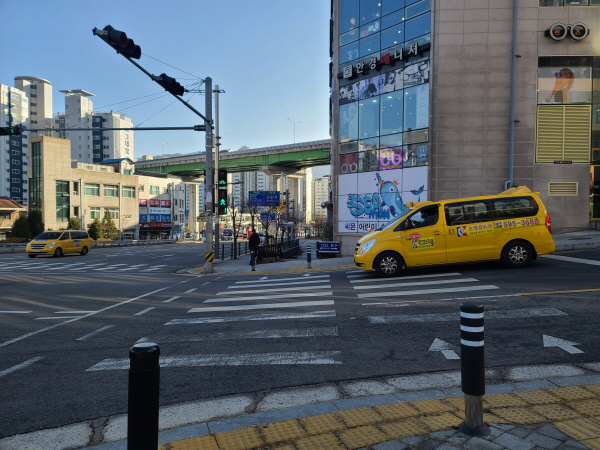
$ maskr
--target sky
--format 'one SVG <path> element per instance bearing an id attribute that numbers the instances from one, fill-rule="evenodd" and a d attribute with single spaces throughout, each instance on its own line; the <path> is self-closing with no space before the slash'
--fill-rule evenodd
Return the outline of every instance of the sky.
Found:
<path id="1" fill-rule="evenodd" d="M 64 95 L 58 90 L 81 89 L 91 92 L 95 112 L 116 112 L 126 114 L 136 126 L 149 127 L 191 126 L 203 123 L 202 119 L 91 32 L 94 27 L 101 29 L 108 24 L 125 33 L 141 47 L 142 55 L 136 62 L 153 75 L 165 73 L 186 87 L 204 89 L 200 84 L 206 76 L 224 92 L 219 95 L 221 149 L 256 148 L 325 139 L 329 139 L 329 83 L 328 79 L 330 2 L 326 0 L 104 0 L 100 1 L 78 0 L 0 0 L 0 15 L 3 19 L 0 34 L 5 50 L 0 66 L 0 83 L 14 87 L 14 76 L 33 76 L 51 81 L 53 88 L 53 113 L 64 112 Z M 135 135 L 135 156 L 196 152 L 204 149 L 204 132 L 186 131 L 138 131 Z M 205 112 L 204 93 L 187 93 L 182 97 L 201 113 Z"/>

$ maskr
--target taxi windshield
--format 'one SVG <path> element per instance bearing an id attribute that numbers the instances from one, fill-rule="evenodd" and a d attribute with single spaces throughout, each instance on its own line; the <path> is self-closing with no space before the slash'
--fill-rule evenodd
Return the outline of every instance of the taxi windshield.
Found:
<path id="1" fill-rule="evenodd" d="M 396 225 L 399 221 L 403 220 L 408 214 L 414 210 L 415 209 L 406 209 L 398 216 L 396 216 L 393 218 L 388 222 L 381 227 L 380 227 L 378 231 L 386 230 L 387 229 L 391 228 Z"/>
<path id="2" fill-rule="evenodd" d="M 43 232 L 34 239 L 35 240 L 55 240 L 59 238 L 62 234 L 62 232 Z"/>

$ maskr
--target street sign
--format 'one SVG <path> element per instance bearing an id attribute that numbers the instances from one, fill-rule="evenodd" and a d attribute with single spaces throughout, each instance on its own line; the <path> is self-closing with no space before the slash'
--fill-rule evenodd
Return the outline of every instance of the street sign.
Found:
<path id="1" fill-rule="evenodd" d="M 280 206 L 280 191 L 249 191 L 249 197 L 248 201 L 249 205 L 254 206 Z"/>
<path id="2" fill-rule="evenodd" d="M 340 242 L 317 242 L 316 249 L 317 253 L 339 253 L 340 251 Z"/>
<path id="3" fill-rule="evenodd" d="M 267 221 L 267 220 L 271 221 L 275 221 L 276 219 L 276 215 L 275 213 L 271 213 L 269 214 L 265 212 L 264 212 L 260 214 L 260 220 L 263 221 Z"/>

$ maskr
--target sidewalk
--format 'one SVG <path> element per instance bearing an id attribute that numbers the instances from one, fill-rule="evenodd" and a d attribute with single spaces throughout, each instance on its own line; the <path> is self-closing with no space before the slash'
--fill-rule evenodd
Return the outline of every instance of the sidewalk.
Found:
<path id="1" fill-rule="evenodd" d="M 162 407 L 160 413 L 159 450 L 248 450 L 252 449 L 303 450 L 323 449 L 422 450 L 543 450 L 600 449 L 600 362 L 579 364 L 559 364 L 507 367 L 486 370 L 486 394 L 484 398 L 484 421 L 489 425 L 491 434 L 483 438 L 467 436 L 456 429 L 465 418 L 463 393 L 460 388 L 460 371 L 454 371 L 343 381 L 216 398 Z M 126 450 L 127 415 L 118 415 L 36 432 L 0 439 L 0 450 L 62 450 L 80 448 L 99 450 Z M 250 272 L 249 255 L 239 260 L 219 261 L 214 267 L 216 274 L 201 274 L 202 268 L 187 269 L 182 273 L 206 276 L 240 273 L 254 274 L 308 272 L 306 260 L 293 260 L 257 266 L 257 272 Z M 600 248 L 600 231 L 584 231 L 554 236 L 557 251 Z M 312 260 L 313 271 L 346 269 L 355 269 L 351 256 Z"/>

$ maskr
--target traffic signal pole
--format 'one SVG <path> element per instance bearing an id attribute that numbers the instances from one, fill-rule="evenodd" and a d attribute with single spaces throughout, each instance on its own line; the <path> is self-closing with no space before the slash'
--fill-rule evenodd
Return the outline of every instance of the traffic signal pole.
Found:
<path id="1" fill-rule="evenodd" d="M 206 116 L 205 121 L 211 125 L 206 132 L 206 156 L 205 201 L 206 223 L 205 229 L 206 231 L 206 261 L 204 273 L 214 273 L 213 265 L 214 251 L 213 226 L 213 206 L 215 191 L 212 151 L 213 142 L 212 125 L 212 79 L 208 76 L 205 80 L 206 91 L 205 100 L 205 112 Z"/>
<path id="2" fill-rule="evenodd" d="M 215 173 L 218 173 L 219 167 L 219 145 L 220 145 L 218 141 L 220 137 L 219 132 L 219 86 L 215 85 L 216 92 L 215 93 L 215 160 Z M 218 259 L 219 257 L 219 249 L 220 227 L 219 218 L 220 220 L 220 215 L 217 213 L 215 216 L 215 258 Z M 212 91 L 206 90 L 206 95 L 212 95 Z M 220 186 L 217 186 L 217 189 L 220 189 Z M 219 198 L 217 195 L 217 199 Z"/>

